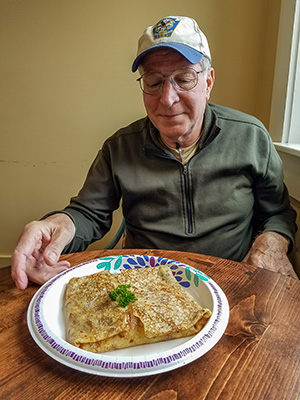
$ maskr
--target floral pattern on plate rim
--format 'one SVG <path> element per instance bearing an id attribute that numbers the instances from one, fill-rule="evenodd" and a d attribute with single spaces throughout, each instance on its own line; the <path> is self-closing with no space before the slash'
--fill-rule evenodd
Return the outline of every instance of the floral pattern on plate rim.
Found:
<path id="1" fill-rule="evenodd" d="M 100 270 L 116 271 L 120 269 L 127 269 L 142 268 L 155 267 L 161 265 L 168 265 L 172 271 L 175 278 L 179 283 L 182 286 L 186 288 L 190 287 L 192 279 L 195 286 L 198 287 L 199 285 L 199 279 L 203 281 L 208 281 L 210 278 L 205 274 L 195 268 L 186 265 L 176 261 L 161 257 L 157 257 L 145 255 L 134 256 L 132 255 L 124 255 L 122 256 L 117 256 L 105 257 L 99 260 L 99 262 L 96 267 Z M 182 268 L 179 267 L 184 267 L 184 271 Z"/>

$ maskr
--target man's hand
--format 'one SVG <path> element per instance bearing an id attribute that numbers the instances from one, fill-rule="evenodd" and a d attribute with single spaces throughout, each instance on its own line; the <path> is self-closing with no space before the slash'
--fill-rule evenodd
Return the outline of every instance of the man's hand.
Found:
<path id="1" fill-rule="evenodd" d="M 257 237 L 253 243 L 248 253 L 244 259 L 243 262 L 263 268 L 299 279 L 294 270 L 292 265 L 289 260 L 287 256 L 288 246 L 289 245 L 288 240 L 281 235 L 275 232 L 265 232 Z"/>
<path id="2" fill-rule="evenodd" d="M 65 261 L 58 262 L 61 253 L 64 248 L 73 238 L 75 234 L 75 227 L 73 222 L 66 214 L 58 213 L 50 216 L 44 220 L 40 221 L 34 221 L 26 225 L 20 237 L 12 257 L 12 277 L 19 289 L 25 289 L 28 285 L 29 280 L 39 284 L 43 284 L 52 277 L 65 270 L 70 266 L 69 262 Z"/>

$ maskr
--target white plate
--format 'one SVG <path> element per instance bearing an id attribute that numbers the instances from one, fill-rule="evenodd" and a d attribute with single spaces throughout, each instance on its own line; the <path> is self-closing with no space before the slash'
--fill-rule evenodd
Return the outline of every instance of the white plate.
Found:
<path id="1" fill-rule="evenodd" d="M 40 348 L 51 357 L 61 363 L 75 369 L 88 373 L 105 376 L 133 377 L 157 374 L 180 367 L 200 357 L 212 348 L 222 336 L 227 326 L 229 315 L 229 309 L 228 302 L 224 293 L 218 285 L 209 277 L 193 267 L 169 259 L 144 255 L 124 255 L 101 258 L 78 265 L 58 275 L 43 285 L 37 292 L 30 302 L 27 315 L 27 322 L 31 335 Z M 105 353 L 93 353 L 78 348 L 66 342 L 66 329 L 64 317 L 64 294 L 66 286 L 71 278 L 89 275 L 104 270 L 108 270 L 114 274 L 122 269 L 152 267 L 160 265 L 168 265 L 179 283 L 189 292 L 202 307 L 210 308 L 212 315 L 205 327 L 196 335 L 186 338 L 177 339 L 118 350 Z"/>

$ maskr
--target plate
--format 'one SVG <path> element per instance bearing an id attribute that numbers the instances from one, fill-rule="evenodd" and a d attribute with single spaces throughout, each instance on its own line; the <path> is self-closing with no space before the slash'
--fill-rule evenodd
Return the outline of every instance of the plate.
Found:
<path id="1" fill-rule="evenodd" d="M 119 377 L 133 377 L 158 374 L 181 367 L 199 358 L 207 352 L 220 340 L 227 326 L 229 315 L 229 306 L 225 294 L 217 284 L 209 277 L 200 271 L 188 265 L 170 259 L 145 255 L 121 255 L 96 259 L 76 266 L 56 276 L 43 285 L 31 300 L 27 314 L 27 324 L 32 337 L 40 348 L 53 359 L 67 366 L 83 372 L 104 376 Z M 145 268 L 151 268 L 160 265 L 168 265 L 176 279 L 195 299 L 202 307 L 209 308 L 212 312 L 211 317 L 203 329 L 196 335 L 185 338 L 176 339 L 117 350 L 105 353 L 93 353 L 77 348 L 66 341 L 66 326 L 64 316 L 64 295 L 66 286 L 71 278 L 90 275 L 103 270 L 108 270 L 112 273 L 119 273 L 122 269 Z"/>

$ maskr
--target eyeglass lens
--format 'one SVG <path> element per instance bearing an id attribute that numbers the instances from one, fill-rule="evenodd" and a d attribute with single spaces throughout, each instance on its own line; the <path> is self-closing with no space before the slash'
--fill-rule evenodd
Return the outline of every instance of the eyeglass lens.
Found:
<path id="1" fill-rule="evenodd" d="M 201 71 L 198 72 L 193 69 L 185 69 L 183 70 L 178 70 L 174 71 L 171 75 L 165 76 L 161 73 L 145 73 L 142 77 L 138 79 L 140 83 L 141 88 L 145 93 L 150 94 L 157 94 L 161 89 L 163 85 L 166 78 L 169 77 L 170 80 L 175 88 L 176 89 L 185 91 L 190 90 L 196 86 L 198 81 L 198 75 Z"/>

